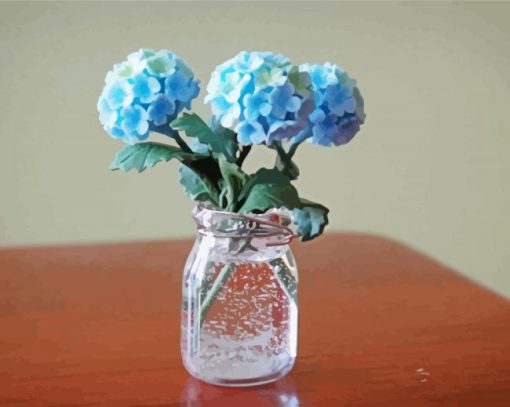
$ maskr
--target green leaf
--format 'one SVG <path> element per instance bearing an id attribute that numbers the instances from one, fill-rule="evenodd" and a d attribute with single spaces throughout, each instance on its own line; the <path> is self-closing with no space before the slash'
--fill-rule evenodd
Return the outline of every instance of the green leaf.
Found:
<path id="1" fill-rule="evenodd" d="M 255 173 L 251 175 L 241 193 L 240 198 L 243 202 L 239 212 L 243 213 L 247 213 L 255 211 L 265 211 L 271 208 L 285 207 L 289 209 L 300 207 L 300 203 L 297 191 L 291 184 L 290 179 L 275 168 L 272 169 L 262 168 Z"/>
<path id="2" fill-rule="evenodd" d="M 152 167 L 160 161 L 166 161 L 175 158 L 182 162 L 189 162 L 202 157 L 201 155 L 184 152 L 177 147 L 159 143 L 151 142 L 147 142 L 127 146 L 117 153 L 114 160 L 110 166 L 110 170 L 121 170 L 125 172 L 135 168 L 139 173 L 148 168 Z"/>
<path id="3" fill-rule="evenodd" d="M 237 134 L 233 131 L 220 125 L 221 124 L 217 124 L 212 127 L 212 129 L 214 132 L 222 141 L 224 147 L 228 154 L 226 157 L 230 161 L 235 162 L 236 153 L 238 149 Z"/>
<path id="4" fill-rule="evenodd" d="M 181 165 L 179 169 L 179 182 L 188 197 L 196 201 L 208 201 L 218 205 L 218 194 L 214 187 L 209 180 L 203 178 L 190 168 L 185 165 Z"/>
<path id="5" fill-rule="evenodd" d="M 302 235 L 301 240 L 304 241 L 309 241 L 322 234 L 326 225 L 328 224 L 328 217 L 329 209 L 320 204 L 301 198 L 301 207 L 293 209 L 293 214 L 294 222 L 297 226 L 297 232 Z"/>
<path id="6" fill-rule="evenodd" d="M 212 151 L 223 155 L 231 162 L 235 162 L 235 149 L 232 145 L 233 141 L 231 133 L 221 130 L 216 133 L 196 114 L 183 113 L 182 116 L 172 121 L 170 125 L 174 130 L 183 131 L 189 137 L 195 137 L 202 143 L 210 144 Z"/>
<path id="7" fill-rule="evenodd" d="M 220 170 L 224 181 L 224 190 L 227 192 L 222 192 L 225 196 L 227 200 L 227 210 L 234 210 L 241 192 L 248 179 L 248 175 L 242 171 L 240 167 L 233 163 L 227 161 L 224 157 L 220 156 L 219 161 Z"/>

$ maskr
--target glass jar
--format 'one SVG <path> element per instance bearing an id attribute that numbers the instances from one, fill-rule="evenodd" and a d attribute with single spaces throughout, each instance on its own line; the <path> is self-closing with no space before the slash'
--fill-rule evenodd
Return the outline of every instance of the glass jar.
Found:
<path id="1" fill-rule="evenodd" d="M 277 380 L 289 372 L 293 366 L 296 358 L 298 309 L 297 304 L 297 271 L 289 243 L 296 235 L 289 227 L 292 218 L 286 213 L 273 210 L 263 215 L 246 215 L 219 211 L 198 203 L 193 212 L 193 217 L 198 227 L 198 233 L 195 243 L 186 263 L 183 279 L 181 335 L 181 348 L 184 365 L 191 375 L 213 384 L 227 386 L 246 386 L 262 384 Z"/>

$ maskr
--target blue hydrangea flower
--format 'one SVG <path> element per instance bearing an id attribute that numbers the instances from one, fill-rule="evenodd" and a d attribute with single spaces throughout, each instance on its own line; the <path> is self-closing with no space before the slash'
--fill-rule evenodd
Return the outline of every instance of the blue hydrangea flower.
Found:
<path id="1" fill-rule="evenodd" d="M 294 142 L 307 138 L 309 142 L 323 146 L 340 145 L 348 143 L 359 130 L 365 119 L 363 99 L 354 80 L 350 78 L 344 70 L 338 66 L 327 63 L 323 65 L 304 64 L 299 67 L 299 71 L 309 73 L 312 83 L 312 88 L 314 92 L 314 108 L 308 118 L 308 127 L 293 139 Z"/>
<path id="2" fill-rule="evenodd" d="M 311 83 L 308 72 L 299 72 L 286 57 L 268 52 L 249 52 L 243 51 L 233 58 L 216 67 L 207 86 L 208 94 L 205 99 L 205 103 L 210 103 L 214 119 L 220 122 L 222 126 L 234 130 L 238 135 L 239 144 L 245 145 L 266 143 L 270 144 L 275 140 L 289 139 L 295 136 L 307 126 L 307 117 L 313 107 L 313 99 L 311 93 Z"/>
<path id="3" fill-rule="evenodd" d="M 302 235 L 302 240 L 305 241 L 311 240 L 316 237 L 322 234 L 324 229 L 328 222 L 328 214 L 329 210 L 324 206 L 316 204 L 312 206 L 306 206 L 300 209 L 298 208 L 294 209 L 292 213 L 294 222 L 296 226 L 296 231 Z"/>
<path id="4" fill-rule="evenodd" d="M 112 70 L 106 76 L 105 85 L 97 104 L 101 124 L 112 137 L 121 139 L 127 143 L 132 144 L 147 139 L 150 131 L 155 130 L 171 135 L 171 130 L 168 125 L 184 108 L 190 109 L 191 102 L 200 92 L 199 81 L 195 79 L 193 73 L 184 60 L 167 50 L 156 51 L 148 49 L 141 49 L 128 56 L 127 60 L 114 66 Z"/>

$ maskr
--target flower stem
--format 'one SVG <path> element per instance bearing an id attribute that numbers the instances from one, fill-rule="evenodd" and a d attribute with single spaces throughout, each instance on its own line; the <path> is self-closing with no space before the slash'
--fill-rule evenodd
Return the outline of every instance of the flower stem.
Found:
<path id="1" fill-rule="evenodd" d="M 216 297 L 221 289 L 227 282 L 231 275 L 235 271 L 236 267 L 235 263 L 231 263 L 223 266 L 223 267 L 214 281 L 214 282 L 208 291 L 203 301 L 201 301 L 200 308 L 199 324 L 199 328 L 201 328 L 206 316 L 209 309 L 212 305 Z"/>
<path id="2" fill-rule="evenodd" d="M 154 128 L 153 127 L 153 131 L 169 137 L 174 139 L 179 146 L 184 152 L 190 153 L 194 152 L 191 149 L 184 140 L 179 134 L 178 132 L 172 129 L 168 126 L 158 126 Z"/>
<path id="3" fill-rule="evenodd" d="M 296 152 L 296 151 L 299 146 L 304 140 L 301 140 L 296 142 L 291 145 L 287 154 L 287 156 L 289 160 L 293 157 Z"/>
<path id="4" fill-rule="evenodd" d="M 288 175 L 292 178 L 291 172 L 291 168 L 296 166 L 295 165 L 292 160 L 293 157 L 296 152 L 297 149 L 302 142 L 304 140 L 298 141 L 291 145 L 288 151 L 285 155 L 285 159 L 283 162 L 284 164 L 282 170 L 281 170 L 283 174 Z M 293 179 L 297 178 L 297 174 L 293 178 Z"/>
<path id="5" fill-rule="evenodd" d="M 251 150 L 252 146 L 251 145 L 249 146 L 244 146 L 241 151 L 239 157 L 237 158 L 236 163 L 240 168 Z"/>
<path id="6" fill-rule="evenodd" d="M 301 141 L 296 142 L 290 146 L 288 153 L 286 152 L 281 142 L 279 141 L 274 142 L 274 146 L 277 152 L 278 156 L 275 166 L 281 171 L 281 173 L 287 176 L 292 180 L 296 179 L 299 174 L 299 170 L 298 170 L 296 165 L 293 163 L 292 158 L 296 151 Z"/>
<path id="7" fill-rule="evenodd" d="M 219 292 L 226 284 L 231 275 L 236 269 L 236 265 L 233 263 L 229 263 L 224 265 L 208 290 L 203 301 L 200 301 L 198 318 L 195 318 L 195 331 L 193 336 L 192 345 L 194 352 L 198 352 L 199 348 L 200 331 L 210 308 L 214 302 Z"/>
<path id="8" fill-rule="evenodd" d="M 297 304 L 297 280 L 288 267 L 282 259 L 270 260 L 270 264 L 273 268 L 273 272 L 279 283 L 281 287 L 286 294 L 293 302 Z"/>
<path id="9" fill-rule="evenodd" d="M 277 152 L 282 162 L 287 162 L 289 157 L 288 156 L 283 147 L 282 143 L 279 141 L 275 141 L 274 144 L 275 147 Z"/>
<path id="10" fill-rule="evenodd" d="M 191 153 L 193 152 L 189 146 L 187 144 L 182 138 L 179 134 L 175 134 L 174 139 L 175 137 L 175 140 L 181 149 L 186 152 Z"/>

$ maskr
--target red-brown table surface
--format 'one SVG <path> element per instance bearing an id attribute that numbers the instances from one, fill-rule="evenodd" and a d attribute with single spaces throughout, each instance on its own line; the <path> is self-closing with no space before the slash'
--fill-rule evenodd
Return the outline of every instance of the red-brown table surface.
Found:
<path id="1" fill-rule="evenodd" d="M 245 389 L 233 389 L 210 386 L 190 377 L 181 365 L 179 343 L 180 282 L 182 268 L 192 241 L 157 242 L 83 246 L 6 249 L 0 250 L 0 406 L 244 406 L 510 406 L 510 307 L 508 301 L 474 284 L 453 271 L 415 251 L 387 239 L 365 235 L 340 234 L 322 237 L 310 243 L 293 245 L 300 271 L 299 299 L 300 303 L 299 357 L 296 366 L 287 377 L 273 384 Z"/>

